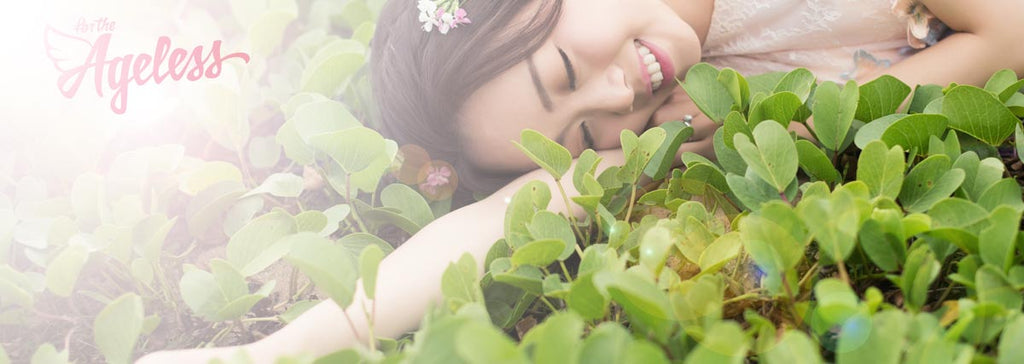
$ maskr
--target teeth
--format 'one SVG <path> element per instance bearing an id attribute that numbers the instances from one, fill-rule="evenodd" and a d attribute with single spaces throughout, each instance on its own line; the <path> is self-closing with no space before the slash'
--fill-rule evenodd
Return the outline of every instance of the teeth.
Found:
<path id="1" fill-rule="evenodd" d="M 661 66 L 656 57 L 651 53 L 650 49 L 643 45 L 638 41 L 634 42 L 638 50 L 638 52 L 641 56 L 649 74 L 652 85 L 652 90 L 656 90 L 659 89 L 665 77 L 661 70 Z"/>

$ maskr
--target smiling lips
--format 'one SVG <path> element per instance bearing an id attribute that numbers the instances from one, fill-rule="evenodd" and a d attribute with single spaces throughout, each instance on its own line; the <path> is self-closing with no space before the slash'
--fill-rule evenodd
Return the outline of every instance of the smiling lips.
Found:
<path id="1" fill-rule="evenodd" d="M 635 40 L 634 45 L 636 46 L 642 71 L 641 74 L 644 81 L 651 93 L 658 91 L 663 84 L 666 77 L 674 77 L 674 69 L 671 61 L 663 51 L 649 43 L 639 40 Z"/>

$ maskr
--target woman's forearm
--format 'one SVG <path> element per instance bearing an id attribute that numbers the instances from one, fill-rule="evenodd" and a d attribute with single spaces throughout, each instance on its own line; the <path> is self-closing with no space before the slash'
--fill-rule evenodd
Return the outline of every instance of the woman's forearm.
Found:
<path id="1" fill-rule="evenodd" d="M 1024 74 L 1024 46 L 1019 37 L 1020 27 L 1024 22 L 1024 1 L 1016 0 L 920 0 L 936 17 L 957 32 L 929 47 L 881 72 L 895 76 L 910 85 L 927 84 L 947 85 L 952 82 L 982 86 L 994 72 L 1002 69 L 1012 69 L 1019 75 Z M 858 80 L 862 82 L 871 80 L 881 74 L 874 74 Z"/>

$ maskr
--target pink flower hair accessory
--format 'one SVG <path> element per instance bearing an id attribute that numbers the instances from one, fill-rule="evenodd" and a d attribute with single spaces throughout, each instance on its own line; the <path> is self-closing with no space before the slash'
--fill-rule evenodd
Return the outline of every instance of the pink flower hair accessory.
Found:
<path id="1" fill-rule="evenodd" d="M 419 20 L 422 24 L 422 29 L 426 32 L 432 32 L 435 27 L 442 34 L 446 34 L 452 29 L 464 24 L 470 24 L 471 22 L 466 11 L 461 7 L 460 0 L 419 0 L 417 7 L 419 11 Z"/>

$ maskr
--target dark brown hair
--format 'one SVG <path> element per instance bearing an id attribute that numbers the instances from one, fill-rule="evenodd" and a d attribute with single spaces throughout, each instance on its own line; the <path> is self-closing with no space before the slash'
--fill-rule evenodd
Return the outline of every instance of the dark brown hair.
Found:
<path id="1" fill-rule="evenodd" d="M 382 133 L 402 145 L 415 144 L 427 150 L 433 159 L 450 161 L 458 171 L 462 185 L 476 192 L 492 192 L 500 181 L 508 181 L 508 176 L 487 175 L 472 168 L 462 155 L 457 122 L 462 105 L 471 94 L 498 75 L 526 59 L 542 45 L 557 23 L 561 9 L 561 0 L 463 0 L 462 5 L 473 23 L 462 25 L 443 35 L 436 29 L 428 33 L 422 29 L 416 0 L 389 0 L 382 11 L 371 47 L 371 62 L 374 97 L 380 112 L 380 128 Z M 535 14 L 523 13 L 535 9 Z"/>

